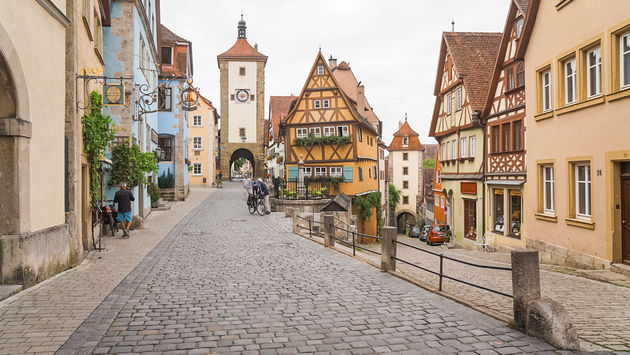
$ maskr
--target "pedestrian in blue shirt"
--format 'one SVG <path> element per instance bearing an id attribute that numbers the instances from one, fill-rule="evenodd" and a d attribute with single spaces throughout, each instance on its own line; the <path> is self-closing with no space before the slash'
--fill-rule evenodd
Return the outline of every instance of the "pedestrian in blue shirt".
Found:
<path id="1" fill-rule="evenodd" d="M 259 189 L 264 199 L 264 205 L 266 210 L 265 214 L 270 214 L 270 207 L 269 192 L 267 186 L 260 177 L 258 180 Z"/>

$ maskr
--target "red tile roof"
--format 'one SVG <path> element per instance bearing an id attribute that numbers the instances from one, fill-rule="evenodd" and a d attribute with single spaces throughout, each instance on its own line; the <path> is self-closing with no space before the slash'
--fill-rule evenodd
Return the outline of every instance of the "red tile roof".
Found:
<path id="1" fill-rule="evenodd" d="M 341 89 L 349 99 L 351 99 L 356 106 L 357 100 L 357 88 L 359 83 L 356 78 L 349 65 L 343 60 L 337 67 L 331 70 Z M 365 117 L 370 123 L 378 125 L 380 121 L 369 104 L 369 103 L 365 97 L 363 110 L 358 109 L 359 113 Z"/>
<path id="2" fill-rule="evenodd" d="M 172 32 L 172 31 L 162 24 L 160 24 L 160 37 L 161 43 L 164 43 L 173 44 L 177 42 L 191 43 L 190 41 L 183 38 L 179 36 Z"/>
<path id="3" fill-rule="evenodd" d="M 489 88 L 493 74 L 494 67 L 500 44 L 502 33 L 468 32 L 444 32 L 443 35 L 448 50 L 451 54 L 458 75 L 465 75 L 464 84 L 473 110 L 483 110 L 485 106 Z"/>
<path id="4" fill-rule="evenodd" d="M 517 5 L 524 15 L 527 15 L 530 5 L 530 0 L 514 0 Z"/>
<path id="5" fill-rule="evenodd" d="M 292 95 L 290 96 L 270 96 L 269 111 L 269 119 L 271 120 L 273 135 L 273 140 L 278 142 L 279 136 L 279 126 L 281 122 L 288 113 L 290 109 L 292 101 L 296 100 L 297 96 Z"/>
<path id="6" fill-rule="evenodd" d="M 225 52 L 219 55 L 218 54 L 218 58 L 238 58 L 247 57 L 258 58 L 266 60 L 268 57 L 261 53 L 255 48 L 250 45 L 247 40 L 243 38 L 239 38 L 233 46 Z"/>
<path id="7" fill-rule="evenodd" d="M 401 125 L 398 131 L 394 133 L 394 137 L 387 150 L 422 150 L 423 147 L 418 138 L 419 134 L 412 129 L 409 124 L 407 120 Z M 404 137 L 408 137 L 408 144 L 405 148 L 402 142 Z"/>

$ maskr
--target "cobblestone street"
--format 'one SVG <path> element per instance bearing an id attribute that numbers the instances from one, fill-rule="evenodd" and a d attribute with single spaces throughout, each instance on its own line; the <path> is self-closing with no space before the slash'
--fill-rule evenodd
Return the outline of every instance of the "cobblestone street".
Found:
<path id="1" fill-rule="evenodd" d="M 456 353 L 503 354 L 553 351 L 549 345 L 510 329 L 500 322 L 377 270 L 361 262 L 294 235 L 290 232 L 288 220 L 277 214 L 262 217 L 248 214 L 237 184 L 227 184 L 225 188 L 214 193 L 173 229 L 79 327 L 58 353 L 141 353 L 145 352 L 286 354 L 295 353 Z"/>

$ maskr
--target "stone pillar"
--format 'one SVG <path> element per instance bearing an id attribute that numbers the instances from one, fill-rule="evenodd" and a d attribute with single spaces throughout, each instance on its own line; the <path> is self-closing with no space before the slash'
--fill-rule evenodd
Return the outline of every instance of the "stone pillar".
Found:
<path id="1" fill-rule="evenodd" d="M 396 252 L 397 246 L 395 242 L 397 238 L 397 231 L 395 227 L 384 226 L 382 231 L 383 235 L 382 239 L 381 262 L 381 271 L 385 272 L 390 271 L 396 271 L 396 260 L 392 259 L 396 257 Z"/>
<path id="2" fill-rule="evenodd" d="M 334 215 L 329 213 L 327 213 L 323 215 L 324 232 L 324 246 L 327 247 L 334 247 L 335 243 L 334 237 L 335 233 L 334 220 Z"/>
<path id="3" fill-rule="evenodd" d="M 540 284 L 538 251 L 511 251 L 512 271 L 513 297 L 514 319 L 515 323 L 518 329 L 524 330 L 526 328 L 527 310 L 529 303 L 541 297 Z"/>
<path id="4" fill-rule="evenodd" d="M 292 219 L 293 231 L 294 234 L 300 234 L 300 229 L 298 225 L 299 221 L 298 214 L 296 210 L 292 215 Z"/>

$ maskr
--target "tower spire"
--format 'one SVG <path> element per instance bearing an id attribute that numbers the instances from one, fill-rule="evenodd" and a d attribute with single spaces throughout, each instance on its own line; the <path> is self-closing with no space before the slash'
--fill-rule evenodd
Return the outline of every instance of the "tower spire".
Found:
<path id="1" fill-rule="evenodd" d="M 238 29 L 238 39 L 246 39 L 246 23 L 243 18 L 243 14 L 241 14 L 241 18 L 239 22 L 237 27 Z"/>

